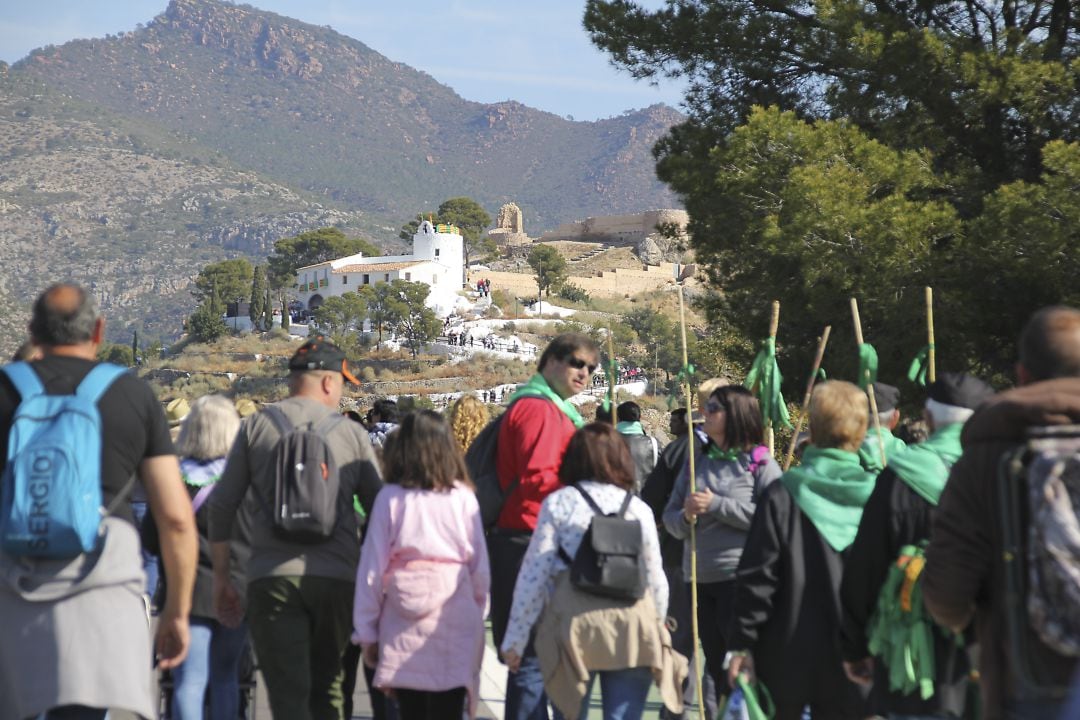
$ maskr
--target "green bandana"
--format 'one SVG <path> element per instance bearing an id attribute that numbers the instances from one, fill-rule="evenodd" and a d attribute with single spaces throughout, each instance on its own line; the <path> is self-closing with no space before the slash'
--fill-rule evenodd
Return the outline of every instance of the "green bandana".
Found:
<path id="1" fill-rule="evenodd" d="M 872 427 L 868 431 L 858 453 L 862 465 L 866 470 L 876 474 L 884 469 L 881 457 L 881 452 L 878 440 L 878 430 Z M 894 456 L 906 448 L 906 443 L 892 435 L 891 431 L 885 427 L 881 427 L 880 431 L 883 441 L 887 460 L 891 463 Z"/>
<path id="2" fill-rule="evenodd" d="M 519 387 L 510 398 L 511 402 L 523 397 L 543 397 L 550 400 L 557 405 L 562 412 L 572 421 L 576 428 L 580 428 L 586 424 L 575 406 L 559 396 L 549 385 L 542 375 L 538 373 L 532 376 L 527 382 Z"/>
<path id="3" fill-rule="evenodd" d="M 710 439 L 708 443 L 704 446 L 705 453 L 710 459 L 717 460 L 734 461 L 738 459 L 740 451 L 734 448 L 725 449 L 721 449 L 715 442 Z"/>
<path id="4" fill-rule="evenodd" d="M 934 432 L 925 442 L 910 446 L 890 457 L 889 466 L 899 478 L 930 503 L 936 507 L 952 466 L 959 458 L 962 453 L 960 437 L 964 423 L 952 423 Z"/>
<path id="5" fill-rule="evenodd" d="M 878 369 L 878 356 L 874 347 L 868 343 L 864 343 L 858 346 L 859 361 L 858 386 L 866 392 L 868 384 L 876 382 Z"/>
<path id="6" fill-rule="evenodd" d="M 806 448 L 801 465 L 789 470 L 781 476 L 781 481 L 793 497 L 800 510 L 808 516 L 824 539 L 838 552 L 845 550 L 855 538 L 865 503 L 874 487 L 875 475 L 862 469 L 856 453 L 833 448 L 823 449 L 811 445 Z"/>
<path id="7" fill-rule="evenodd" d="M 624 422 L 617 422 L 616 429 L 620 434 L 627 435 L 645 435 L 643 427 L 640 422 Z"/>

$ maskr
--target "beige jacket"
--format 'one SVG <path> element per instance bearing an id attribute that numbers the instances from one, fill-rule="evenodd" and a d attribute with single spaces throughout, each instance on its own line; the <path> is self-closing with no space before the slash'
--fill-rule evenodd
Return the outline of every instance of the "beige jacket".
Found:
<path id="1" fill-rule="evenodd" d="M 673 713 L 683 712 L 682 685 L 688 674 L 688 660 L 672 648 L 670 634 L 658 614 L 650 594 L 635 602 L 608 599 L 579 591 L 570 583 L 569 572 L 563 572 L 556 579 L 555 589 L 540 618 L 535 637 L 535 646 L 549 699 L 570 720 L 576 720 L 585 693 L 590 672 L 650 666 L 665 706 Z"/>

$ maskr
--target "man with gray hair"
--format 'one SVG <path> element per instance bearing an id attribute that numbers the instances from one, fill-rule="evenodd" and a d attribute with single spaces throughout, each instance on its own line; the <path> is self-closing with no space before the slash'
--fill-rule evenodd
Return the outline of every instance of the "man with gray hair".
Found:
<path id="1" fill-rule="evenodd" d="M 841 629 L 841 649 L 849 679 L 861 685 L 873 684 L 874 699 L 880 704 L 874 709 L 882 715 L 962 717 L 971 666 L 964 650 L 956 646 L 955 639 L 933 627 L 931 646 L 925 648 L 934 661 L 934 673 L 913 663 L 914 672 L 926 672 L 919 680 L 934 690 L 930 698 L 890 687 L 889 658 L 871 658 L 869 647 L 874 631 L 870 621 L 878 607 L 879 594 L 904 546 L 915 546 L 929 539 L 932 517 L 953 464 L 961 455 L 960 437 L 964 423 L 980 405 L 992 396 L 993 388 L 969 374 L 945 372 L 929 386 L 923 415 L 933 434 L 923 443 L 909 446 L 889 456 L 889 464 L 877 477 L 874 489 L 866 503 L 855 540 L 849 549 L 841 587 L 842 622 Z"/>
<path id="2" fill-rule="evenodd" d="M 101 490 L 104 506 L 95 548 L 71 558 L 28 558 L 0 552 L 0 614 L 0 718 L 51 717 L 101 719 L 109 709 L 127 710 L 151 718 L 156 710 L 147 660 L 152 656 L 139 538 L 126 497 L 133 475 L 141 479 L 160 533 L 162 557 L 169 581 L 157 631 L 156 652 L 159 668 L 173 668 L 185 658 L 189 642 L 188 626 L 197 551 L 194 519 L 162 410 L 149 386 L 130 373 L 119 374 L 96 402 L 101 422 Z M 29 329 L 32 341 L 44 355 L 16 371 L 24 388 L 28 368 L 46 395 L 70 395 L 97 366 L 96 354 L 104 336 L 104 323 L 90 294 L 74 284 L 55 284 L 36 300 Z M 0 461 L 4 485 L 14 482 L 6 462 L 10 430 L 17 407 L 23 399 L 7 372 L 0 376 Z"/>

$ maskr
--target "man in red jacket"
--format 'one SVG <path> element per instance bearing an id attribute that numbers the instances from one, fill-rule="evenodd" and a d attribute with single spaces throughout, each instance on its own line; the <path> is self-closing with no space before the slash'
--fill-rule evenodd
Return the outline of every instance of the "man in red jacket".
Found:
<path id="1" fill-rule="evenodd" d="M 584 335 L 568 333 L 554 338 L 539 358 L 537 374 L 515 392 L 499 431 L 496 461 L 500 485 L 506 490 L 511 488 L 495 528 L 489 534 L 488 545 L 491 568 L 491 613 L 495 645 L 500 647 L 506 628 L 516 579 L 544 498 L 559 487 L 558 470 L 564 450 L 575 430 L 585 422 L 568 399 L 591 386 L 593 373 L 598 365 L 599 352 L 594 342 Z M 507 682 L 505 720 L 548 720 L 547 701 L 538 661 L 530 641 L 516 672 L 510 672 Z"/>

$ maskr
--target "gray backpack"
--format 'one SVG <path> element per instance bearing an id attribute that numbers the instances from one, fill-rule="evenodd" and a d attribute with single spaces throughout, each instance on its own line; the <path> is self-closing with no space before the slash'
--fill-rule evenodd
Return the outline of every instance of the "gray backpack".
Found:
<path id="1" fill-rule="evenodd" d="M 339 469 L 324 438 L 344 417 L 333 411 L 317 423 L 296 427 L 276 405 L 268 405 L 263 410 L 278 429 L 280 437 L 275 447 L 275 474 L 273 503 L 271 507 L 274 532 L 279 538 L 293 542 L 308 543 L 324 542 L 331 537 L 337 522 L 340 499 L 340 480 Z"/>
<path id="2" fill-rule="evenodd" d="M 1027 690 L 1037 695 L 1061 695 L 1066 688 L 1048 686 L 1028 643 L 1027 628 L 1047 647 L 1063 657 L 1080 658 L 1080 615 L 1076 610 L 1080 605 L 1080 426 L 1053 426 L 1028 429 L 1028 442 L 1004 459 L 999 498 L 1003 515 L 1007 601 L 1009 628 L 1016 668 Z"/>

